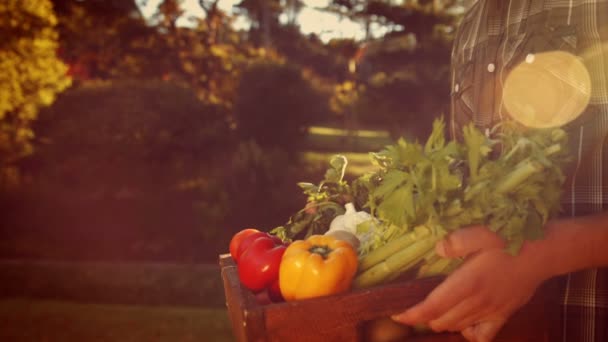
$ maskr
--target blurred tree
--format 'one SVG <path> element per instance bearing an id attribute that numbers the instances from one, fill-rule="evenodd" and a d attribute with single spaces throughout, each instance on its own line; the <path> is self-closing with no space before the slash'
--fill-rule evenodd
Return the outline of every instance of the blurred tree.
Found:
<path id="1" fill-rule="evenodd" d="M 319 77 L 332 80 L 341 80 L 345 78 L 347 71 L 346 67 L 349 56 L 344 55 L 348 40 L 342 40 L 345 42 L 343 46 L 338 46 L 340 43 L 326 44 L 321 41 L 314 35 L 305 36 L 300 32 L 299 27 L 290 25 L 284 25 L 276 28 L 273 37 L 273 47 L 290 62 L 312 70 Z"/>
<path id="2" fill-rule="evenodd" d="M 208 239 L 201 242 L 199 248 L 215 250 L 220 234 L 227 240 L 238 226 L 280 224 L 303 203 L 296 182 L 302 178 L 293 176 L 300 165 L 292 159 L 282 146 L 262 147 L 250 140 L 240 139 L 226 121 L 225 107 L 202 103 L 190 88 L 178 86 L 166 81 L 143 82 L 139 81 L 88 81 L 63 93 L 53 106 L 45 109 L 35 127 L 40 135 L 38 153 L 26 159 L 25 168 L 35 180 L 35 198 L 54 198 L 50 206 L 73 207 L 74 202 L 94 215 L 90 220 L 105 222 L 108 218 L 100 217 L 109 211 L 106 206 L 121 203 L 132 207 L 118 211 L 110 220 L 126 231 L 137 229 L 124 222 L 146 220 L 145 228 L 156 227 L 176 238 L 193 231 L 201 231 Z M 289 90 L 299 74 L 295 71 L 277 85 L 284 88 L 277 95 L 291 98 L 279 101 L 274 115 L 283 115 L 283 121 L 292 118 L 289 111 L 281 111 L 287 101 L 299 105 L 296 115 L 305 114 L 304 106 L 318 99 L 309 97 L 294 101 L 291 97 L 306 94 L 305 81 L 295 82 L 296 88 Z M 269 125 L 264 132 L 274 132 L 278 126 Z M 275 77 L 267 81 L 266 85 L 272 87 Z M 271 103 L 262 106 L 262 111 L 271 108 Z M 270 205 L 276 215 L 267 215 Z M 268 120 L 268 116 L 261 116 L 259 120 Z M 250 106 L 256 115 L 256 106 Z"/>
<path id="3" fill-rule="evenodd" d="M 198 100 L 192 90 L 162 81 L 146 82 L 134 81 L 108 81 L 88 82 L 65 92 L 52 107 L 45 109 L 36 125 L 40 138 L 39 153 L 31 158 L 26 165 L 36 178 L 42 178 L 48 183 L 79 191 L 75 196 L 85 197 L 95 195 L 113 196 L 127 188 L 130 192 L 151 196 L 168 192 L 176 187 L 180 181 L 197 177 L 234 145 L 233 135 L 226 119 L 226 113 L 221 107 L 205 104 Z"/>
<path id="4" fill-rule="evenodd" d="M 238 90 L 238 94 L 234 109 L 237 121 L 237 131 L 243 140 L 253 139 L 260 147 L 280 147 L 292 152 L 300 146 L 309 126 L 327 115 L 327 99 L 314 89 L 309 81 L 304 78 L 300 69 L 295 66 L 286 64 L 261 62 L 253 64 L 250 68 L 243 73 Z"/>
<path id="5" fill-rule="evenodd" d="M 154 28 L 148 26 L 138 9 L 134 0 L 52 0 L 56 9 L 59 22 L 58 26 L 61 44 L 61 58 L 70 65 L 70 74 L 77 80 L 140 77 L 138 78 L 161 78 L 162 72 L 158 67 L 157 62 L 162 50 L 158 43 Z"/>
<path id="6" fill-rule="evenodd" d="M 446 112 L 449 92 L 449 62 L 452 37 L 458 17 L 451 9 L 457 1 L 423 0 L 413 0 L 398 4 L 385 0 L 364 1 L 360 0 L 334 0 L 328 10 L 365 22 L 368 29 L 374 24 L 388 28 L 388 33 L 383 37 L 366 41 L 355 55 L 349 67 L 352 74 L 351 85 L 346 84 L 338 88 L 333 103 L 342 103 L 343 115 L 354 117 L 355 121 L 387 127 L 393 136 L 407 135 L 424 137 L 429 132 L 433 118 Z M 353 103 L 344 103 L 350 99 Z"/>
<path id="7" fill-rule="evenodd" d="M 286 21 L 287 26 L 296 26 L 297 17 L 300 12 L 305 5 L 302 0 L 282 0 L 282 6 L 284 9 L 285 16 L 286 18 L 285 23 Z"/>
<path id="8" fill-rule="evenodd" d="M 164 72 L 163 78 L 175 82 L 192 87 L 200 100 L 205 102 L 231 108 L 234 98 L 240 72 L 246 65 L 250 59 L 258 58 L 264 52 L 253 48 L 250 44 L 242 40 L 240 35 L 231 26 L 233 18 L 227 15 L 217 7 L 217 1 L 209 2 L 199 2 L 206 13 L 205 18 L 190 18 L 192 27 L 181 27 L 177 23 L 184 13 L 179 0 L 164 0 L 159 6 L 158 12 L 155 16 L 159 23 L 158 29 L 162 40 L 163 52 L 161 67 Z"/>
<path id="9" fill-rule="evenodd" d="M 70 80 L 66 75 L 67 68 L 56 56 L 58 34 L 55 28 L 57 21 L 50 0 L 34 1 L 5 0 L 0 5 L 0 185 L 4 186 L 18 181 L 18 173 L 14 162 L 33 152 L 32 140 L 34 136 L 31 126 L 36 119 L 40 107 L 50 105 L 54 100 L 56 95 L 70 85 Z"/>
<path id="10" fill-rule="evenodd" d="M 268 48 L 272 45 L 274 32 L 280 25 L 279 17 L 283 10 L 283 5 L 280 0 L 241 0 L 241 2 L 235 5 L 236 9 L 249 18 L 251 25 L 249 32 L 252 43 L 257 46 L 261 46 Z M 296 10 L 298 7 L 292 7 L 292 10 Z"/>
<path id="11" fill-rule="evenodd" d="M 78 79 L 125 79 L 164 80 L 190 87 L 195 91 L 198 98 L 207 103 L 231 107 L 240 71 L 249 60 L 261 54 L 249 44 L 231 26 L 233 18 L 219 9 L 217 0 L 199 0 L 200 4 L 206 15 L 202 18 L 187 18 L 181 0 L 162 0 L 149 23 L 145 21 L 133 0 L 52 0 L 58 5 L 63 58 L 70 64 L 72 74 Z M 186 26 L 182 25 L 184 19 L 190 22 Z"/>
<path id="12" fill-rule="evenodd" d="M 366 40 L 371 39 L 373 26 L 375 25 L 383 27 L 388 32 L 400 31 L 404 30 L 408 32 L 416 31 L 419 40 L 424 40 L 425 36 L 432 35 L 436 25 L 439 22 L 452 22 L 451 14 L 455 6 L 460 6 L 463 0 L 410 0 L 397 2 L 388 0 L 331 0 L 325 10 L 338 15 L 347 17 L 364 25 L 367 33 Z"/>

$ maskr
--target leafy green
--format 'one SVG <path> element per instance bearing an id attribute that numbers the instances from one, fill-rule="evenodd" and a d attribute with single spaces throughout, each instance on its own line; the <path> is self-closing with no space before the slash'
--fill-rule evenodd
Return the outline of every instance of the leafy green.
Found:
<path id="1" fill-rule="evenodd" d="M 398 187 L 386 195 L 384 197 L 380 206 L 378 206 L 377 215 L 380 219 L 393 223 L 398 226 L 407 226 L 409 221 L 414 217 L 415 213 L 413 198 L 413 187 L 412 183 L 408 183 L 403 186 Z"/>
<path id="2" fill-rule="evenodd" d="M 472 123 L 463 128 L 464 143 L 467 151 L 467 157 L 469 168 L 469 176 L 473 181 L 477 179 L 479 166 L 482 159 L 486 157 L 491 152 L 493 143 L 474 127 Z"/>
<path id="3" fill-rule="evenodd" d="M 376 232 L 380 237 L 371 241 L 372 246 L 363 246 L 368 251 L 381 247 L 394 237 L 392 226 L 402 227 L 401 231 L 405 232 L 419 225 L 438 225 L 442 231 L 449 231 L 470 225 L 484 225 L 501 235 L 508 243 L 508 251 L 516 254 L 525 239 L 537 239 L 543 236 L 542 228 L 547 220 L 558 213 L 563 179 L 562 167 L 568 158 L 565 149 L 567 136 L 562 129 L 526 129 L 509 122 L 493 128 L 492 136 L 484 134 L 472 124 L 463 127 L 463 142 L 450 141 L 446 143 L 443 120 L 435 120 L 432 132 L 424 146 L 403 139 L 379 152 L 372 154 L 373 160 L 380 168 L 377 172 L 381 180 L 378 184 L 369 186 L 371 196 L 368 205 L 375 216 L 385 223 Z"/>
<path id="4" fill-rule="evenodd" d="M 484 134 L 471 123 L 463 128 L 463 142 L 445 142 L 443 120 L 437 120 L 433 126 L 433 131 L 424 146 L 401 139 L 395 144 L 373 155 L 378 166 L 379 182 L 370 186 L 370 206 L 381 224 L 374 227 L 374 237 L 363 242 L 360 248 L 360 271 L 355 280 L 356 287 L 367 287 L 396 279 L 413 268 L 418 268 L 417 277 L 450 272 L 460 263 L 450 259 L 443 259 L 435 254 L 433 247 L 446 233 L 471 225 L 482 225 L 497 233 L 507 242 L 506 251 L 516 255 L 525 241 L 543 238 L 545 222 L 558 213 L 562 187 L 564 180 L 562 168 L 569 158 L 565 148 L 567 136 L 562 129 L 526 129 L 511 122 L 505 122 Z M 416 235 L 418 229 L 431 233 L 424 235 Z"/>
<path id="5" fill-rule="evenodd" d="M 297 183 L 307 197 L 306 206 L 290 217 L 286 224 L 275 228 L 270 232 L 285 240 L 292 240 L 303 239 L 315 234 L 323 234 L 328 230 L 332 220 L 339 215 L 344 214 L 345 210 L 344 205 L 349 202 L 359 200 L 359 204 L 362 205 L 367 202 L 370 180 L 363 178 L 350 184 L 344 180 L 345 170 L 348 163 L 347 158 L 342 155 L 335 155 L 331 159 L 323 180 L 318 184 L 303 182 Z"/>
<path id="6" fill-rule="evenodd" d="M 323 180 L 317 185 L 311 183 L 301 182 L 297 184 L 304 192 L 304 194 L 308 195 L 308 202 L 328 200 L 331 200 L 348 193 L 349 189 L 348 183 L 343 179 L 348 162 L 346 157 L 342 155 L 334 155 L 330 161 L 330 166 L 326 172 Z"/>
<path id="7" fill-rule="evenodd" d="M 567 135 L 562 129 L 526 129 L 512 122 L 505 122 L 484 134 L 472 124 L 463 127 L 463 141 L 448 141 L 445 136 L 445 123 L 441 118 L 434 122 L 432 131 L 424 145 L 401 138 L 396 143 L 370 155 L 371 163 L 379 167 L 375 171 L 365 174 L 349 183 L 343 179 L 347 161 L 342 155 L 333 157 L 322 182 L 317 185 L 310 183 L 299 183 L 308 198 L 307 207 L 292 217 L 286 226 L 279 228 L 283 234 L 292 239 L 315 232 L 321 233 L 327 230 L 332 219 L 343 212 L 343 204 L 353 201 L 358 208 L 368 210 L 380 224 L 361 225 L 360 230 L 372 235 L 360 248 L 361 257 L 420 226 L 432 227 L 435 237 L 470 225 L 484 225 L 504 238 L 509 252 L 517 253 L 524 241 L 542 238 L 544 224 L 558 213 L 562 186 L 565 179 L 562 168 L 568 157 L 566 146 Z"/>

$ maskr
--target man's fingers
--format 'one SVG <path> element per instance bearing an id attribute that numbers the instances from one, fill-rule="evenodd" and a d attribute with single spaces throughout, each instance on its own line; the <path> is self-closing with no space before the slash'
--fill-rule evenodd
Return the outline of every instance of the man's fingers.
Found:
<path id="1" fill-rule="evenodd" d="M 488 321 L 480 323 L 476 326 L 475 335 L 479 342 L 489 342 L 493 340 L 500 330 L 505 323 L 505 320 L 494 320 L 492 321 Z"/>
<path id="2" fill-rule="evenodd" d="M 442 315 L 449 307 L 456 304 L 458 298 L 451 298 L 441 294 L 445 291 L 441 290 L 442 283 L 436 289 L 431 292 L 424 301 L 410 308 L 401 314 L 393 315 L 392 319 L 401 323 L 409 325 L 414 325 L 431 321 Z"/>
<path id="3" fill-rule="evenodd" d="M 503 239 L 493 232 L 483 226 L 471 226 L 473 227 L 462 228 L 451 233 L 444 239 L 438 242 L 436 246 L 436 252 L 441 256 L 451 258 L 460 257 L 464 257 L 472 253 L 482 250 L 497 248 L 503 248 L 505 244 Z"/>
<path id="4" fill-rule="evenodd" d="M 437 332 L 446 331 L 459 331 L 466 327 L 473 325 L 481 315 L 480 316 L 479 306 L 471 298 L 458 304 L 447 312 L 434 320 L 430 321 L 428 325 L 433 330 Z"/>
<path id="5" fill-rule="evenodd" d="M 473 326 L 464 329 L 461 333 L 465 339 L 470 342 L 491 342 L 495 337 L 507 320 L 502 319 L 495 319 L 481 322 Z"/>
<path id="6" fill-rule="evenodd" d="M 390 316 L 395 321 L 404 324 L 413 326 L 418 324 L 425 323 L 430 320 L 434 318 L 437 314 L 432 305 L 427 304 L 426 300 L 410 308 L 404 312 Z"/>
<path id="7" fill-rule="evenodd" d="M 460 278 L 467 276 L 462 274 L 457 270 L 434 289 L 427 297 L 424 301 L 416 305 L 404 312 L 393 316 L 393 319 L 404 324 L 413 325 L 421 323 L 426 323 L 436 319 L 441 316 L 469 296 L 476 290 L 473 287 L 460 285 L 458 284 L 468 284 Z"/>

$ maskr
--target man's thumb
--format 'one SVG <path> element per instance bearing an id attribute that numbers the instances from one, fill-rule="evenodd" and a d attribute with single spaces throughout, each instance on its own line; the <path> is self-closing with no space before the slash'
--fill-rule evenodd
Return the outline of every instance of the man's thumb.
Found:
<path id="1" fill-rule="evenodd" d="M 483 226 L 473 226 L 471 227 L 463 228 L 450 233 L 447 237 L 436 244 L 436 253 L 441 256 L 450 258 L 463 257 L 481 250 L 484 250 L 496 248 L 503 248 L 505 244 L 502 238 L 495 233 Z"/>

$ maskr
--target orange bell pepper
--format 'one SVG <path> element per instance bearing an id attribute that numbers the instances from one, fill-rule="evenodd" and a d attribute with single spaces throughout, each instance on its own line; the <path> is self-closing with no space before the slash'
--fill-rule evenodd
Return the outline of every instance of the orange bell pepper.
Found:
<path id="1" fill-rule="evenodd" d="M 349 290 L 357 270 L 358 264 L 357 252 L 348 242 L 325 235 L 313 235 L 305 240 L 299 240 L 292 242 L 286 250 L 281 261 L 279 273 L 279 284 L 282 296 L 288 301 L 317 297 L 341 293 Z"/>

